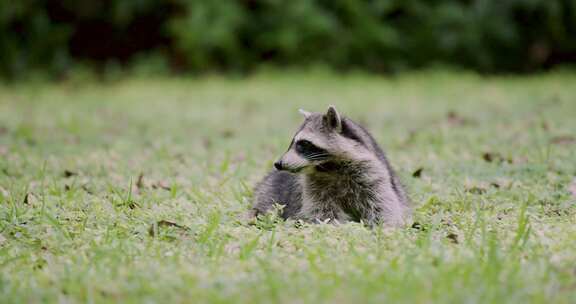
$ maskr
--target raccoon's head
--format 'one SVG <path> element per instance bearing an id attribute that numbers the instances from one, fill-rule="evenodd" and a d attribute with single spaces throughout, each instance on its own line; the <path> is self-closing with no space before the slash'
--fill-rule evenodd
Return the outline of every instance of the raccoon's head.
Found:
<path id="1" fill-rule="evenodd" d="M 327 171 L 333 169 L 341 161 L 351 160 L 366 157 L 371 154 L 370 149 L 366 143 L 368 140 L 363 129 L 348 119 L 341 117 L 334 106 L 329 106 L 327 112 L 323 114 L 319 113 L 311 113 L 301 110 L 299 111 L 305 116 L 305 120 L 295 135 L 288 149 L 280 159 L 274 163 L 274 167 L 278 170 L 283 170 L 295 173 L 301 172 L 306 173 L 317 171 Z"/>

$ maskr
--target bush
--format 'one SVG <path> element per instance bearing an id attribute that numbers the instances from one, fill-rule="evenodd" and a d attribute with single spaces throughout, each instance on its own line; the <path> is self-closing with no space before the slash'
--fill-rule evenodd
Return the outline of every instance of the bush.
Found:
<path id="1" fill-rule="evenodd" d="M 20 1 L 0 0 L 0 73 L 6 76 L 19 77 L 33 69 L 44 69 L 52 74 L 61 72 L 68 67 L 70 58 L 68 53 L 67 42 L 70 36 L 71 27 L 53 23 L 43 5 L 35 5 L 30 1 Z"/>
<path id="2" fill-rule="evenodd" d="M 434 1 L 412 0 L 288 0 L 147 0 L 131 1 L 109 0 L 89 2 L 66 0 L 23 1 L 0 0 L 0 74 L 11 77 L 18 77 L 32 70 L 41 69 L 53 75 L 63 74 L 73 62 L 87 61 L 100 68 L 111 60 L 126 65 L 147 53 L 162 54 L 173 69 L 191 72 L 200 72 L 209 70 L 248 71 L 263 63 L 284 66 L 299 66 L 313 64 L 325 64 L 338 69 L 358 68 L 378 72 L 394 72 L 438 63 L 456 65 L 484 72 L 529 72 L 576 60 L 576 3 L 571 0 L 448 0 Z"/>

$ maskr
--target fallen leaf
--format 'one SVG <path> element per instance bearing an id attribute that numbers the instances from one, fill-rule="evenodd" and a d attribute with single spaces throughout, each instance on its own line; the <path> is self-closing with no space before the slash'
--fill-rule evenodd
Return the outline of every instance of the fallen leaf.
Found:
<path id="1" fill-rule="evenodd" d="M 140 205 L 134 201 L 129 201 L 128 203 L 128 207 L 131 209 L 136 209 L 134 208 L 140 207 Z"/>
<path id="2" fill-rule="evenodd" d="M 144 178 L 144 174 L 142 173 L 140 173 L 137 180 L 136 185 L 135 185 L 138 190 L 143 189 L 145 187 L 143 179 Z"/>
<path id="3" fill-rule="evenodd" d="M 495 154 L 493 153 L 487 152 L 482 154 L 482 158 L 487 162 L 493 162 L 495 157 Z"/>
<path id="4" fill-rule="evenodd" d="M 564 135 L 560 136 L 556 136 L 551 138 L 550 141 L 552 144 L 563 145 L 567 145 L 576 144 L 576 137 L 569 135 Z"/>
<path id="5" fill-rule="evenodd" d="M 481 195 L 487 192 L 487 190 L 485 188 L 477 186 L 473 186 L 473 187 L 468 188 L 467 187 L 465 191 L 469 193 L 474 194 Z"/>
<path id="6" fill-rule="evenodd" d="M 446 119 L 448 123 L 449 124 L 453 126 L 461 126 L 470 125 L 473 123 L 470 119 L 463 117 L 454 111 L 449 111 L 447 114 Z"/>
<path id="7" fill-rule="evenodd" d="M 418 222 L 414 222 L 411 227 L 412 228 L 418 230 L 424 231 L 426 230 L 423 226 L 423 225 Z"/>
<path id="8" fill-rule="evenodd" d="M 423 168 L 421 167 L 419 168 L 412 173 L 412 176 L 416 178 L 420 178 L 422 174 L 423 170 Z"/>
<path id="9" fill-rule="evenodd" d="M 492 162 L 501 163 L 506 162 L 511 164 L 513 162 L 512 159 L 503 157 L 500 153 L 492 152 L 486 152 L 482 154 L 482 158 L 487 162 Z"/>
<path id="10" fill-rule="evenodd" d="M 158 189 L 158 188 L 169 191 L 171 190 L 171 188 L 166 182 L 162 181 L 155 182 L 152 186 L 153 189 Z"/>
<path id="11" fill-rule="evenodd" d="M 230 138 L 234 136 L 235 134 L 233 130 L 229 129 L 226 129 L 221 132 L 221 136 L 224 138 Z"/>
<path id="12" fill-rule="evenodd" d="M 65 170 L 63 174 L 65 178 L 67 178 L 78 175 L 77 173 L 69 170 Z"/>
<path id="13" fill-rule="evenodd" d="M 85 185 L 84 184 L 81 188 L 87 193 L 90 194 L 94 194 L 93 191 L 92 191 Z"/>
<path id="14" fill-rule="evenodd" d="M 449 233 L 447 236 L 447 237 L 452 243 L 457 244 L 459 243 L 458 239 L 458 235 L 454 233 Z"/>
<path id="15" fill-rule="evenodd" d="M 164 227 L 175 227 L 179 229 L 186 230 L 191 230 L 187 227 L 183 226 L 176 223 L 165 220 L 161 220 L 156 223 L 151 225 L 149 229 L 149 232 L 150 236 L 156 236 L 156 232 L 157 233 L 159 228 Z"/>

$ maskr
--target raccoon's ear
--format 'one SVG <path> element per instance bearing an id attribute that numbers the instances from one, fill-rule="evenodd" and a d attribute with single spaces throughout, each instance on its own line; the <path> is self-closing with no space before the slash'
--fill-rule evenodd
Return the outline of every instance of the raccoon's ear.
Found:
<path id="1" fill-rule="evenodd" d="M 311 113 L 302 109 L 300 109 L 298 110 L 300 114 L 301 114 L 306 118 L 310 117 Z"/>
<path id="2" fill-rule="evenodd" d="M 329 128 L 339 133 L 342 129 L 342 125 L 341 118 L 335 107 L 331 104 L 328 108 L 327 112 L 324 116 L 324 120 L 328 128 Z"/>

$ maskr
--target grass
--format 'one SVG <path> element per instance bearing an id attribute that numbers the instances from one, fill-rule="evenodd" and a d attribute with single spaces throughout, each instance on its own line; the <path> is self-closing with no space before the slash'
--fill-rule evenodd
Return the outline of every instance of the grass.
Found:
<path id="1" fill-rule="evenodd" d="M 576 74 L 558 72 L 540 76 L 483 78 L 475 75 L 437 72 L 408 75 L 390 79 L 359 75 L 341 77 L 328 74 L 261 74 L 244 80 L 213 77 L 197 79 L 135 79 L 106 84 L 74 82 L 49 85 L 25 84 L 0 88 L 0 298 L 2 303 L 82 302 L 187 302 L 404 303 L 570 303 L 576 302 L 576 199 L 568 190 L 576 174 Z M 336 225 L 298 225 L 269 216 L 250 226 L 237 220 L 251 205 L 251 188 L 271 167 L 272 162 L 285 150 L 302 118 L 296 110 L 323 111 L 328 104 L 335 104 L 341 112 L 365 124 L 384 147 L 409 190 L 415 206 L 416 228 L 371 230 L 355 223 Z"/>

